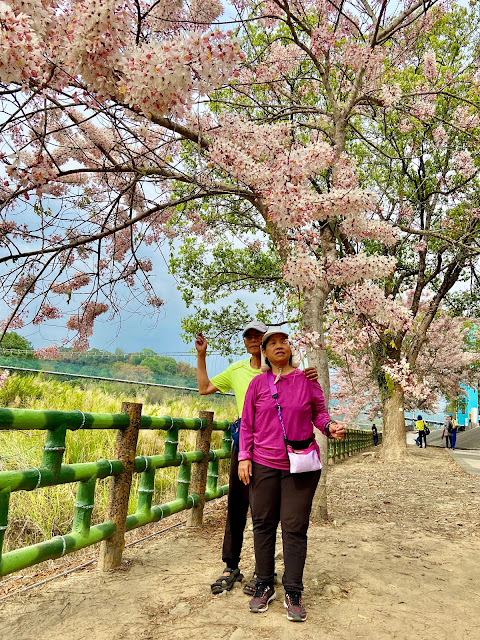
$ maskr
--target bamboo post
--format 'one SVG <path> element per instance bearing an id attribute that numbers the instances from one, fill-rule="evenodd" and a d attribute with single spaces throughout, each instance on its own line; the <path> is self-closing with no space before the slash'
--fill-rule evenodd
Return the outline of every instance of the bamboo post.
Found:
<path id="1" fill-rule="evenodd" d="M 0 490 L 0 565 L 2 558 L 3 543 L 8 523 L 8 515 L 10 495 L 10 487 Z"/>
<path id="2" fill-rule="evenodd" d="M 123 472 L 117 476 L 111 477 L 110 482 L 107 510 L 107 521 L 113 522 L 116 528 L 115 533 L 109 538 L 101 542 L 98 567 L 103 571 L 114 569 L 121 564 L 123 550 L 125 545 L 126 520 L 127 516 L 129 497 L 132 480 L 137 443 L 141 418 L 142 404 L 137 403 L 123 402 L 121 412 L 129 415 L 129 424 L 126 429 L 118 431 L 115 449 L 115 458 L 121 461 L 123 468 Z"/>
<path id="3" fill-rule="evenodd" d="M 191 494 L 197 494 L 199 499 L 198 504 L 191 509 L 188 515 L 186 527 L 198 527 L 202 525 L 205 500 L 205 493 L 209 460 L 209 455 L 213 422 L 214 412 L 206 411 L 201 411 L 198 416 L 205 424 L 197 433 L 196 446 L 196 450 L 200 450 L 204 455 L 203 461 L 194 464 L 190 489 Z"/>
<path id="4" fill-rule="evenodd" d="M 95 489 L 97 477 L 95 476 L 86 481 L 79 482 L 78 485 L 76 500 L 74 504 L 74 517 L 72 529 L 72 532 L 87 536 L 90 530 L 92 512 L 94 508 Z"/>

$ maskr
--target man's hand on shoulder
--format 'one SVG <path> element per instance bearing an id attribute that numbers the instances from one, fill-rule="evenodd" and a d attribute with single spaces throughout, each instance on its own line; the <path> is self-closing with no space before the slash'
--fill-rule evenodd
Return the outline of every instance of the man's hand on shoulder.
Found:
<path id="1" fill-rule="evenodd" d="M 318 379 L 318 373 L 316 367 L 309 367 L 304 370 L 304 373 L 308 380 L 317 381 Z"/>

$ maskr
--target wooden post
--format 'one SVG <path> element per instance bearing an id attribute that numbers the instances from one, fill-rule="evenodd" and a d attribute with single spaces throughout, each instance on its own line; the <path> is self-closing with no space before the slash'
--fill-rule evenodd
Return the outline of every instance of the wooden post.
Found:
<path id="1" fill-rule="evenodd" d="M 203 513 L 205 501 L 205 493 L 209 460 L 209 455 L 213 422 L 214 412 L 206 411 L 201 411 L 199 414 L 200 419 L 205 420 L 206 426 L 201 429 L 197 432 L 196 445 L 196 450 L 201 450 L 204 454 L 204 459 L 200 462 L 193 464 L 192 477 L 190 485 L 190 493 L 199 495 L 199 500 L 197 505 L 192 507 L 188 515 L 186 527 L 200 527 L 203 522 Z"/>
<path id="2" fill-rule="evenodd" d="M 115 448 L 115 458 L 122 462 L 124 470 L 120 475 L 111 477 L 110 482 L 107 509 L 107 521 L 115 522 L 116 530 L 112 536 L 101 542 L 98 567 L 103 571 L 114 569 L 120 565 L 125 542 L 126 519 L 127 515 L 130 490 L 131 486 L 141 417 L 142 404 L 126 402 L 122 404 L 122 412 L 129 415 L 129 426 L 124 430 L 118 430 Z"/>

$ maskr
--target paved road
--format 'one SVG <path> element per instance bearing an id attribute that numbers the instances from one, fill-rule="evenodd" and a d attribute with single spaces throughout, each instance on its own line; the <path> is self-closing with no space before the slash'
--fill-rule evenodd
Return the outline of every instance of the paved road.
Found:
<path id="1" fill-rule="evenodd" d="M 468 473 L 476 475 L 480 475 L 480 448 L 476 449 L 457 448 L 453 451 L 449 449 L 447 451 L 462 469 Z M 474 443 L 473 438 L 475 435 L 475 444 L 479 445 L 476 441 L 480 427 L 469 431 L 459 433 L 457 439 L 457 444 L 462 436 L 463 438 L 463 447 L 471 442 Z M 431 434 L 427 438 L 427 442 L 428 446 L 443 447 L 445 441 L 441 439 L 441 431 L 431 430 Z M 414 445 L 417 436 L 416 432 L 407 432 L 407 445 Z"/>
<path id="2" fill-rule="evenodd" d="M 480 450 L 457 450 L 451 451 L 449 448 L 448 452 L 455 460 L 459 464 L 462 469 L 468 473 L 476 475 L 480 475 Z"/>

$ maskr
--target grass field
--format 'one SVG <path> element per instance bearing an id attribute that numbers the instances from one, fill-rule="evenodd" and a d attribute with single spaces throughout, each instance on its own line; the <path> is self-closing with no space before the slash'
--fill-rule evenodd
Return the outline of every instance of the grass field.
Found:
<path id="1" fill-rule="evenodd" d="M 120 413 L 122 401 L 142 402 L 144 415 L 183 417 L 197 417 L 200 410 L 214 410 L 216 419 L 235 419 L 236 409 L 233 397 L 203 396 L 188 392 L 181 393 L 171 390 L 110 383 L 59 382 L 47 376 L 33 374 L 29 375 L 10 375 L 0 393 L 0 407 L 57 410 L 80 410 L 84 412 L 109 413 Z M 13 493 L 10 501 L 9 522 L 4 545 L 4 551 L 35 543 L 68 532 L 72 524 L 76 485 L 72 484 Z M 42 458 L 42 449 L 46 433 L 34 431 L 0 431 L 0 471 L 38 467 Z M 67 433 L 64 463 L 82 462 L 114 457 L 115 431 L 81 430 Z M 177 468 L 159 470 L 156 474 L 156 483 L 153 504 L 160 504 L 171 499 L 175 495 Z M 165 433 L 161 431 L 140 433 L 137 455 L 150 455 L 164 452 Z M 104 521 L 108 481 L 100 480 L 97 484 L 92 523 Z M 193 450 L 195 442 L 195 432 L 180 432 L 178 451 Z M 136 492 L 140 476 L 136 473 L 129 508 L 130 513 L 136 510 Z M 227 483 L 228 463 L 222 463 L 220 483 Z M 214 436 L 213 447 L 221 447 L 221 433 Z"/>

